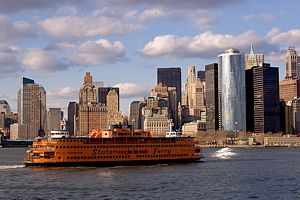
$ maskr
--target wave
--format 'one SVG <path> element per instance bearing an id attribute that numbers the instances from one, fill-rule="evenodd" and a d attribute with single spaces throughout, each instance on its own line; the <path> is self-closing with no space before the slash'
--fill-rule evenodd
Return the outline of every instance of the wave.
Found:
<path id="1" fill-rule="evenodd" d="M 227 148 L 223 148 L 217 151 L 213 154 L 213 157 L 216 157 L 222 159 L 229 159 L 233 157 L 237 156 L 237 153 L 233 152 L 231 148 L 225 147 Z"/>
<path id="2" fill-rule="evenodd" d="M 21 168 L 25 167 L 25 165 L 0 165 L 0 170 L 10 169 L 14 169 Z"/>

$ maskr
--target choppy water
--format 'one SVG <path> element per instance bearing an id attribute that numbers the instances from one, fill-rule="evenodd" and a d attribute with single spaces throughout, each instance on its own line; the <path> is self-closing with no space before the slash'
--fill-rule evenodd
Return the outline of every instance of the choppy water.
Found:
<path id="1" fill-rule="evenodd" d="M 300 148 L 260 148 L 244 149 L 238 148 L 204 149 L 205 158 L 203 162 L 199 163 L 164 165 L 129 167 L 97 168 L 25 168 L 21 161 L 27 149 L 0 149 L 0 199 L 300 199 Z"/>

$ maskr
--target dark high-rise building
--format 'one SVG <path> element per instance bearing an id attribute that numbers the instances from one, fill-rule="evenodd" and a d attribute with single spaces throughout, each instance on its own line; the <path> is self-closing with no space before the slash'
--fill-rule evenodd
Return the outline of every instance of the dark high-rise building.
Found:
<path id="1" fill-rule="evenodd" d="M 206 72 L 201 70 L 200 70 L 198 71 L 197 72 L 197 79 L 200 79 L 201 81 L 205 81 L 205 79 L 206 75 L 205 77 Z"/>
<path id="2" fill-rule="evenodd" d="M 132 101 L 130 105 L 129 120 L 129 124 L 132 125 L 134 129 L 140 129 L 141 127 L 139 121 L 140 123 L 140 101 L 133 101 L 133 103 Z"/>
<path id="3" fill-rule="evenodd" d="M 74 135 L 75 131 L 74 133 L 75 127 L 76 118 L 78 115 L 78 103 L 74 102 L 69 102 L 68 109 L 68 114 L 67 129 L 71 135 Z"/>
<path id="4" fill-rule="evenodd" d="M 245 77 L 246 83 L 245 81 L 246 91 L 246 131 L 251 132 L 255 131 L 254 130 L 254 106 L 253 81 L 253 71 L 251 67 L 250 69 L 246 70 L 245 71 Z"/>
<path id="5" fill-rule="evenodd" d="M 176 67 L 173 67 L 169 68 L 157 68 L 157 84 L 159 83 L 163 83 L 163 85 L 170 87 L 174 87 L 176 88 L 177 98 L 178 102 L 181 102 L 181 69 L 180 67 L 174 68 Z"/>
<path id="6" fill-rule="evenodd" d="M 218 115 L 219 111 L 218 110 L 218 65 L 217 63 L 213 63 L 205 66 L 205 74 L 206 86 L 205 90 L 206 96 L 206 117 L 207 115 L 206 122 L 206 130 L 209 131 L 213 131 L 218 130 L 219 126 L 219 122 Z"/>
<path id="7" fill-rule="evenodd" d="M 104 104 L 106 107 L 107 103 L 107 97 L 108 93 L 112 90 L 115 90 L 118 96 L 118 106 L 119 104 L 119 88 L 115 87 L 99 87 L 98 90 L 98 103 Z M 118 107 L 118 112 L 119 110 L 119 105 Z"/>
<path id="8" fill-rule="evenodd" d="M 279 69 L 276 67 L 270 67 L 270 64 L 265 64 L 264 62 L 263 66 L 256 66 L 251 69 L 247 70 L 246 74 L 247 86 L 246 85 L 248 95 L 247 98 L 247 121 L 251 120 L 253 117 L 253 127 L 247 126 L 248 130 L 252 130 L 256 133 L 262 133 L 271 132 L 275 133 L 280 131 L 280 119 L 279 96 Z M 253 93 L 252 97 L 249 96 Z"/>

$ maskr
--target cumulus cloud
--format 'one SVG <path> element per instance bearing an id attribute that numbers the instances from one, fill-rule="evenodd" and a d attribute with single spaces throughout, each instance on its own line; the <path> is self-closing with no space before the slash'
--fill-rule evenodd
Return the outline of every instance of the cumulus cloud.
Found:
<path id="1" fill-rule="evenodd" d="M 260 36 L 254 30 L 250 30 L 238 35 L 222 34 L 218 34 L 211 32 L 205 32 L 199 35 L 193 37 L 187 36 L 181 37 L 177 37 L 173 35 L 164 35 L 155 37 L 152 41 L 148 42 L 141 50 L 142 54 L 149 57 L 157 57 L 164 56 L 174 58 L 185 58 L 192 57 L 207 58 L 211 58 L 216 57 L 217 54 L 223 52 L 225 49 L 233 47 L 238 48 L 242 51 L 249 49 L 249 44 L 252 43 L 256 46 L 260 47 L 262 53 L 269 51 L 277 51 L 277 46 L 271 44 L 265 41 L 264 37 Z"/>
<path id="2" fill-rule="evenodd" d="M 280 30 L 276 28 L 273 28 L 272 30 L 268 32 L 267 37 L 272 43 L 284 44 L 291 45 L 300 45 L 300 29 L 292 29 L 285 32 L 280 32 Z"/>
<path id="3" fill-rule="evenodd" d="M 131 23 L 127 23 L 116 18 L 102 15 L 98 15 L 92 14 L 94 15 L 89 15 L 85 17 L 73 16 L 57 16 L 45 19 L 39 23 L 43 30 L 50 36 L 55 39 L 64 40 L 70 41 L 71 40 L 102 35 L 121 35 L 129 33 L 140 29 L 142 25 Z"/>
<path id="4" fill-rule="evenodd" d="M 31 38 L 35 36 L 37 35 L 32 31 L 32 27 L 30 23 L 20 21 L 16 22 L 12 22 L 10 19 L 5 16 L 0 15 L 0 42 L 3 44 L 8 44 L 15 43 L 23 39 Z"/>
<path id="5" fill-rule="evenodd" d="M 151 87 L 149 86 L 138 85 L 134 83 L 121 83 L 117 84 L 113 87 L 119 87 L 120 91 L 120 97 L 123 98 L 139 98 L 147 96 L 149 96 L 150 90 L 151 92 Z"/>
<path id="6" fill-rule="evenodd" d="M 51 52 L 36 48 L 32 48 L 27 50 L 26 50 L 24 54 L 24 58 L 22 62 L 23 64 L 33 70 L 38 70 L 51 72 L 52 71 L 66 70 L 69 66 L 67 63 L 61 61 L 53 54 Z"/>
<path id="7" fill-rule="evenodd" d="M 74 57 L 75 62 L 85 65 L 99 65 L 107 62 L 112 63 L 117 62 L 123 59 L 124 59 L 125 52 L 123 43 L 119 41 L 110 42 L 110 41 L 103 39 L 98 39 L 100 40 L 92 41 L 88 41 L 80 45 Z"/>
<path id="8" fill-rule="evenodd" d="M 24 71 L 24 70 L 19 59 L 21 52 L 19 48 L 14 46 L 8 46 L 0 45 L 0 78 L 4 78 L 10 76 L 14 76 L 18 75 L 22 72 Z"/>
<path id="9" fill-rule="evenodd" d="M 231 6 L 229 5 L 240 3 L 246 1 L 244 0 L 229 0 L 225 1 L 215 0 L 191 0 L 187 1 L 179 0 L 163 0 L 165 1 L 159 0 L 144 1 L 140 0 L 121 0 L 123 1 L 117 0 L 103 0 L 109 4 L 111 4 L 123 7 L 134 7 L 138 6 L 145 7 L 156 7 L 168 9 L 173 9 L 178 10 L 178 8 L 183 9 L 195 10 L 196 9 L 206 9 L 222 7 L 227 6 Z"/>
<path id="10" fill-rule="evenodd" d="M 68 86 L 67 87 L 63 87 L 56 91 L 51 92 L 47 92 L 47 97 L 49 97 L 51 99 L 77 99 L 78 97 L 78 90 L 72 88 Z"/>

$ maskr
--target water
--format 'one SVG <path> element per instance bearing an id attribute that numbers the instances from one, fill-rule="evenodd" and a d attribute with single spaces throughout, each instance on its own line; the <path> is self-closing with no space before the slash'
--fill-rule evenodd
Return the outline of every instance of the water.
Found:
<path id="1" fill-rule="evenodd" d="M 165 165 L 105 168 L 85 168 L 81 167 L 67 168 L 25 168 L 21 161 L 27 149 L 18 148 L 0 149 L 0 199 L 300 199 L 300 148 L 237 148 L 207 149 L 203 150 L 206 157 L 203 162 L 199 163 Z"/>

